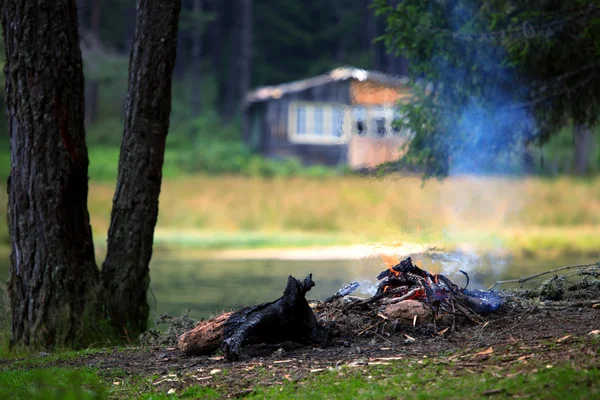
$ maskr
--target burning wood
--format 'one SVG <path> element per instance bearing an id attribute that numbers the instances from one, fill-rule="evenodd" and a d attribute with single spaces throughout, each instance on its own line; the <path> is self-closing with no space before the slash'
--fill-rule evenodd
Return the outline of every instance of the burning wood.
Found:
<path id="1" fill-rule="evenodd" d="M 414 265 L 410 257 L 378 274 L 377 279 L 381 280 L 376 294 L 367 299 L 352 298 L 347 301 L 342 299 L 358 288 L 359 284 L 354 282 L 342 288 L 324 302 L 315 305 L 316 316 L 304 296 L 314 284 L 311 273 L 303 282 L 290 276 L 283 296 L 275 301 L 223 314 L 208 321 L 204 321 L 178 338 L 178 346 L 186 354 L 209 354 L 221 348 L 226 358 L 233 361 L 239 358 L 242 345 L 249 342 L 274 343 L 290 340 L 303 343 L 326 344 L 335 329 L 331 324 L 353 313 L 356 318 L 345 326 L 353 331 L 348 334 L 356 336 L 399 322 L 414 326 L 434 322 L 443 315 L 451 315 L 453 320 L 460 314 L 472 321 L 482 322 L 480 315 L 495 311 L 503 302 L 494 292 L 461 289 L 443 275 L 430 273 Z"/>
<path id="2" fill-rule="evenodd" d="M 409 257 L 381 272 L 376 278 L 380 281 L 375 295 L 366 299 L 349 302 L 343 307 L 347 309 L 361 309 L 369 313 L 382 313 L 399 321 L 408 321 L 407 313 L 419 311 L 418 319 L 422 324 L 426 321 L 432 322 L 445 315 L 456 316 L 461 315 L 472 321 L 479 322 L 483 321 L 480 315 L 484 315 L 494 311 L 502 305 L 502 300 L 495 292 L 461 289 L 443 274 L 432 274 L 414 265 Z M 317 312 L 323 312 L 329 302 L 326 302 L 317 307 Z M 339 293 L 344 292 L 345 287 L 327 301 L 340 299 Z M 427 318 L 424 312 L 427 308 L 431 317 Z M 421 303 L 425 308 L 416 306 L 415 302 Z M 396 319 L 396 315 L 402 315 Z"/>
<path id="3" fill-rule="evenodd" d="M 455 284 L 442 274 L 432 274 L 414 265 L 409 257 L 396 265 L 383 271 L 376 278 L 382 280 L 379 285 L 377 293 L 381 295 L 387 293 L 393 289 L 395 291 L 387 302 L 397 302 L 407 300 L 419 300 L 429 305 L 436 312 L 443 310 L 450 312 L 457 302 L 465 306 L 473 312 L 479 314 L 485 314 L 495 311 L 502 303 L 501 298 L 493 292 L 476 290 L 470 291 L 465 288 L 461 289 Z"/>

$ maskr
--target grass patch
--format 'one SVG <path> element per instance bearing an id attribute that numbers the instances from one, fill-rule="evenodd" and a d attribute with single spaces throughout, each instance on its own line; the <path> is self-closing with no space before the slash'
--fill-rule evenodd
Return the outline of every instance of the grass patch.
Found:
<path id="1" fill-rule="evenodd" d="M 90 368 L 75 369 L 71 368 L 50 367 L 50 368 L 15 369 L 5 370 L 0 373 L 0 398 L 17 400 L 40 399 L 62 399 L 66 400 L 103 399 L 109 398 L 105 383 L 99 378 L 97 370 Z"/>
<path id="2" fill-rule="evenodd" d="M 423 188 L 419 179 L 395 177 L 383 179 L 366 179 L 355 177 L 312 179 L 303 178 L 263 179 L 228 176 L 215 177 L 193 176 L 163 181 L 157 230 L 157 243 L 203 248 L 282 247 L 347 243 L 392 242 L 433 243 L 452 246 L 468 243 L 487 249 L 496 249 L 536 251 L 558 250 L 568 253 L 574 250 L 593 251 L 597 243 L 594 239 L 600 232 L 600 178 L 587 180 L 565 179 L 452 178 L 442 182 L 428 182 Z M 114 185 L 92 181 L 89 204 L 94 232 L 98 237 L 105 236 L 108 229 Z"/>
<path id="3" fill-rule="evenodd" d="M 371 398 L 386 399 L 393 398 L 414 399 L 481 398 L 487 395 L 500 394 L 504 396 L 516 396 L 528 398 L 536 398 L 545 392 L 549 398 L 561 398 L 584 399 L 593 398 L 600 394 L 600 387 L 596 384 L 600 376 L 600 369 L 577 369 L 565 364 L 548 368 L 538 368 L 526 374 L 506 372 L 502 374 L 488 372 L 458 371 L 451 367 L 429 363 L 400 363 L 393 367 L 375 367 L 362 371 L 343 370 L 323 373 L 319 376 L 296 383 L 286 383 L 279 387 L 260 387 L 248 398 L 291 399 L 342 399 Z"/>
<path id="4" fill-rule="evenodd" d="M 338 234 L 328 234 L 293 232 L 228 232 L 170 231 L 158 230 L 154 237 L 154 247 L 156 251 L 175 249 L 213 250 L 226 249 L 247 249 L 323 246 L 353 243 L 351 237 Z M 98 242 L 104 243 L 107 239 L 100 237 Z"/>
<path id="5" fill-rule="evenodd" d="M 174 150 L 166 154 L 156 238 L 157 246 L 205 249 L 240 248 L 297 247 L 351 243 L 383 242 L 387 243 L 400 242 L 432 243 L 450 247 L 468 243 L 483 249 L 501 249 L 529 254 L 594 252 L 598 248 L 596 238 L 600 233 L 600 178 L 557 178 L 454 177 L 441 181 L 429 181 L 423 186 L 420 179 L 392 175 L 381 179 L 321 175 L 318 179 L 303 177 L 252 178 L 241 176 L 186 175 L 178 160 L 182 156 Z M 103 243 L 108 230 L 118 164 L 118 149 L 91 148 L 89 208 L 92 225 L 97 244 Z M 0 223 L 0 247 L 9 243 L 6 223 Z M 0 215 L 6 214 L 6 192 L 0 189 Z M 6 163 L 7 157 L 0 157 L 0 167 Z"/>
<path id="6" fill-rule="evenodd" d="M 481 398 L 488 395 L 499 395 L 506 397 L 536 398 L 543 392 L 550 398 L 588 399 L 600 396 L 600 372 L 598 368 L 574 367 L 566 363 L 555 365 L 542 365 L 525 371 L 512 368 L 488 368 L 479 372 L 444 363 L 410 360 L 383 366 L 371 366 L 358 369 L 344 368 L 312 374 L 296 380 L 290 370 L 289 380 L 269 385 L 257 382 L 247 382 L 253 391 L 246 394 L 246 398 L 291 399 L 344 399 L 367 398 L 380 399 L 399 398 L 412 399 Z M 157 377 L 130 376 L 123 371 L 115 370 L 105 372 L 92 368 L 52 368 L 14 369 L 0 373 L 0 398 L 23 399 L 94 399 L 117 398 L 160 399 L 222 398 L 227 394 L 218 382 L 213 386 L 193 385 L 169 395 L 153 387 L 152 382 Z M 253 379 L 268 378 L 270 374 L 266 372 Z"/>
<path id="7" fill-rule="evenodd" d="M 596 398 L 600 395 L 600 370 L 594 360 L 594 354 L 598 354 L 598 338 L 587 337 L 558 344 L 555 340 L 540 343 L 535 348 L 543 347 L 546 351 L 539 353 L 525 343 L 512 344 L 487 358 L 478 359 L 458 357 L 461 353 L 449 352 L 420 357 L 407 355 L 403 359 L 387 361 L 386 365 L 336 366 L 329 360 L 316 370 L 302 364 L 276 365 L 268 358 L 258 365 L 255 361 L 218 365 L 202 363 L 192 368 L 170 370 L 167 363 L 153 371 L 138 366 L 155 360 L 155 351 L 146 354 L 142 349 L 115 354 L 107 349 L 104 356 L 84 357 L 90 352 L 68 352 L 45 358 L 46 364 L 21 360 L 0 366 L 0 398 L 23 399 L 191 399 L 198 398 L 209 399 L 237 397 L 279 399 L 350 399 L 361 398 L 380 399 L 401 398 L 411 399 L 482 398 L 487 396 L 531 398 L 581 399 Z M 73 365 L 85 365 L 95 359 L 95 367 L 55 367 L 56 360 L 72 360 Z M 199 385 L 196 378 L 207 376 L 214 367 L 219 368 Z M 523 353 L 527 361 L 516 358 Z M 470 349 L 468 355 L 478 350 Z"/>

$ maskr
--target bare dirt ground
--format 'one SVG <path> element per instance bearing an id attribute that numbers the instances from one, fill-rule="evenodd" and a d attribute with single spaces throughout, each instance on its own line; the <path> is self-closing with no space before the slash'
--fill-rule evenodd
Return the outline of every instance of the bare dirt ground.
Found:
<path id="1" fill-rule="evenodd" d="M 298 381 L 319 372 L 344 366 L 357 367 L 386 364 L 395 360 L 420 360 L 427 358 L 448 368 L 478 372 L 491 369 L 496 370 L 510 366 L 526 372 L 540 365 L 563 363 L 600 367 L 600 341 L 598 336 L 600 327 L 600 309 L 587 306 L 556 309 L 535 307 L 492 315 L 484 325 L 464 321 L 441 333 L 434 325 L 406 326 L 387 337 L 367 329 L 358 334 L 340 333 L 328 347 L 320 348 L 290 343 L 251 345 L 244 348 L 240 361 L 228 362 L 218 355 L 188 357 L 173 347 L 151 347 L 121 350 L 110 349 L 75 359 L 55 361 L 48 365 L 76 367 L 93 366 L 121 379 L 131 376 L 152 376 L 151 390 L 164 393 L 172 389 L 179 392 L 192 385 L 203 385 L 224 390 L 227 397 L 238 397 L 251 393 L 258 383 L 264 386 L 280 385 L 286 380 Z"/>

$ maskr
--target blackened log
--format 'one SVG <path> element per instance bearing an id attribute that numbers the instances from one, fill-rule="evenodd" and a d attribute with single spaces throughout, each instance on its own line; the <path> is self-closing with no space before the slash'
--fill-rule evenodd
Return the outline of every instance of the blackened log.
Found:
<path id="1" fill-rule="evenodd" d="M 191 330 L 187 332 L 179 338 L 178 345 L 180 349 L 187 354 L 209 354 L 214 352 L 222 345 L 225 335 L 225 324 L 234 312 L 227 312 L 207 321 L 203 321 L 198 324 Z"/>
<path id="2" fill-rule="evenodd" d="M 200 323 L 193 329 L 183 334 L 178 341 L 179 348 L 188 355 L 201 354 L 209 354 L 221 347 L 227 360 L 235 360 L 239 359 L 241 348 L 246 343 L 276 343 L 284 341 L 294 341 L 299 343 L 324 345 L 327 341 L 327 333 L 323 327 L 318 324 L 313 312 L 305 298 L 305 294 L 315 285 L 311 273 L 301 282 L 290 275 L 283 296 L 275 301 L 245 308 L 229 314 L 224 314 L 209 321 Z"/>

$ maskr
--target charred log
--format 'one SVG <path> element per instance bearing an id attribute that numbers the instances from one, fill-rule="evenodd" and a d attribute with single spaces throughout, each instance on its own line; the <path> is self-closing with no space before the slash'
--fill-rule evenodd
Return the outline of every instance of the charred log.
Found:
<path id="1" fill-rule="evenodd" d="M 315 285 L 311 273 L 301 282 L 290 275 L 283 296 L 275 301 L 241 309 L 198 324 L 195 328 L 181 336 L 178 341 L 179 348 L 188 355 L 201 354 L 209 354 L 221 347 L 227 360 L 238 360 L 242 347 L 245 343 L 276 343 L 288 340 L 306 344 L 324 345 L 328 339 L 327 331 L 318 324 L 313 312 L 305 298 L 305 294 Z"/>

